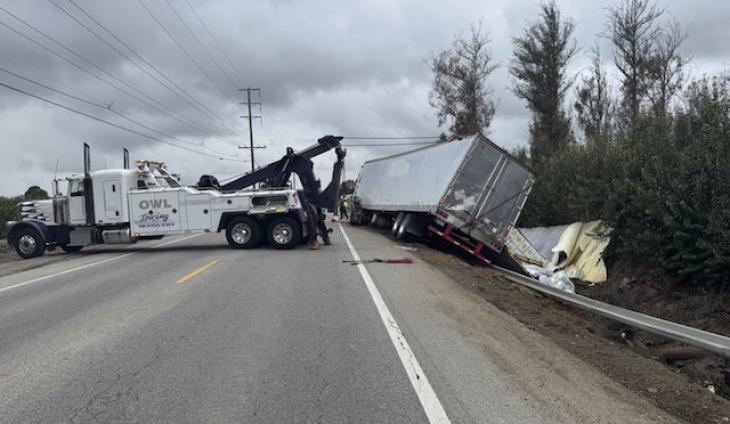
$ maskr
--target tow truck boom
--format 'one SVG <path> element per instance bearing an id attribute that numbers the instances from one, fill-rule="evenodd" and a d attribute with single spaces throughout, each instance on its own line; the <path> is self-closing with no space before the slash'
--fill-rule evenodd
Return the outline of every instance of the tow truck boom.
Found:
<path id="1" fill-rule="evenodd" d="M 252 172 L 247 173 L 240 177 L 221 186 L 221 191 L 241 190 L 262 182 L 267 182 L 270 187 L 285 187 L 289 181 L 292 173 L 297 174 L 302 184 L 302 192 L 305 202 L 334 212 L 337 206 L 342 167 L 344 162 L 345 152 L 340 143 L 343 137 L 328 135 L 318 139 L 318 143 L 299 152 L 294 152 L 291 147 L 287 148 L 286 155 L 280 159 Z M 313 164 L 311 159 L 332 149 L 336 149 L 337 159 L 333 169 L 332 179 L 328 186 L 320 192 L 320 185 L 313 172 Z"/>

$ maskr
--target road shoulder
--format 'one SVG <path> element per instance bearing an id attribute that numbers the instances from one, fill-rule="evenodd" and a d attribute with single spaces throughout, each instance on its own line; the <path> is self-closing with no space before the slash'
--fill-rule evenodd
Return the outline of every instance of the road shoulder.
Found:
<path id="1" fill-rule="evenodd" d="M 415 256 L 416 263 L 408 265 L 371 264 L 368 268 L 434 386 L 451 419 L 456 422 L 481 421 L 490 416 L 494 421 L 515 422 L 576 423 L 594 422 L 609 423 L 681 422 L 642 395 L 638 396 L 590 364 L 577 357 L 552 340 L 538 333 L 490 303 L 476 290 L 469 288 L 460 272 L 443 272 L 439 264 L 425 260 L 422 252 L 426 246 L 418 246 L 416 254 L 403 249 L 382 234 L 368 229 L 345 226 L 362 258 Z"/>
<path id="2" fill-rule="evenodd" d="M 730 422 L 730 402 L 719 396 L 714 395 L 702 386 L 673 371 L 657 360 L 645 357 L 634 351 L 619 339 L 623 326 L 607 319 L 596 317 L 538 294 L 526 288 L 520 287 L 493 273 L 487 268 L 473 266 L 456 257 L 419 244 L 417 256 L 450 277 L 463 290 L 482 299 L 515 319 L 531 330 L 546 337 L 578 360 L 597 370 L 617 383 L 633 397 L 646 399 L 653 405 L 669 414 L 691 423 L 721 423 Z"/>

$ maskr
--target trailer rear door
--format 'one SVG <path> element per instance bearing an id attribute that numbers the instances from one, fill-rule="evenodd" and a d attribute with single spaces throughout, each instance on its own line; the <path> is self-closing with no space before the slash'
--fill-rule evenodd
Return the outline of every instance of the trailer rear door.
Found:
<path id="1" fill-rule="evenodd" d="M 497 241 L 497 247 L 501 249 L 518 217 L 525 202 L 532 186 L 533 178 L 529 170 L 509 156 L 504 155 L 504 161 L 493 181 L 489 190 L 480 208 L 475 221 L 477 231 L 481 231 Z"/>
<path id="2" fill-rule="evenodd" d="M 449 212 L 465 222 L 469 222 L 475 212 L 484 192 L 489 186 L 495 174 L 495 170 L 503 155 L 499 149 L 486 142 L 477 141 L 465 159 L 448 190 L 443 203 L 444 208 Z"/>

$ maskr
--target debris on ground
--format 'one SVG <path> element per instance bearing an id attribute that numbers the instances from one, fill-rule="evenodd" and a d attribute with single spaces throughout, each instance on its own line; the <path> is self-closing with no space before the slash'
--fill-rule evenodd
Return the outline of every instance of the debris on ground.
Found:
<path id="1" fill-rule="evenodd" d="M 601 283 L 607 279 L 607 271 L 602 255 L 611 240 L 608 235 L 610 231 L 601 220 L 588 222 L 577 222 L 567 225 L 548 227 L 524 228 L 512 228 L 507 244 L 510 254 L 525 267 L 530 266 L 543 269 L 542 275 L 549 271 L 556 272 L 560 270 L 565 271 L 570 278 L 575 278 L 595 284 Z"/>
<path id="2" fill-rule="evenodd" d="M 555 288 L 572 293 L 575 293 L 575 286 L 571 279 L 572 278 L 580 278 L 575 276 L 571 276 L 565 271 L 560 270 L 558 271 L 554 271 L 533 265 L 527 265 L 523 267 L 528 273 L 542 283 Z"/>
<path id="3" fill-rule="evenodd" d="M 419 250 L 415 247 L 408 246 L 402 245 L 397 245 L 398 248 L 403 250 L 411 252 L 415 252 Z"/>
<path id="4" fill-rule="evenodd" d="M 386 259 L 372 258 L 374 259 L 356 260 L 343 260 L 342 263 L 348 263 L 354 266 L 355 265 L 370 263 L 375 263 L 398 264 L 411 264 L 414 262 L 412 258 L 390 259 Z"/>

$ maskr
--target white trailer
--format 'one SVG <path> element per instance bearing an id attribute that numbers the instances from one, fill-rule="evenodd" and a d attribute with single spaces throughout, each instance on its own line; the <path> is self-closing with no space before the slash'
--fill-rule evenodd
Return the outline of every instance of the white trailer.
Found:
<path id="1" fill-rule="evenodd" d="M 354 195 L 351 222 L 355 224 L 373 223 L 382 226 L 392 225 L 392 233 L 399 238 L 409 234 L 420 237 L 430 234 L 441 238 L 483 261 L 488 261 L 485 247 L 496 253 L 501 252 L 511 230 L 518 218 L 534 182 L 531 170 L 495 144 L 482 136 L 444 142 L 402 153 L 365 162 L 360 171 Z"/>

